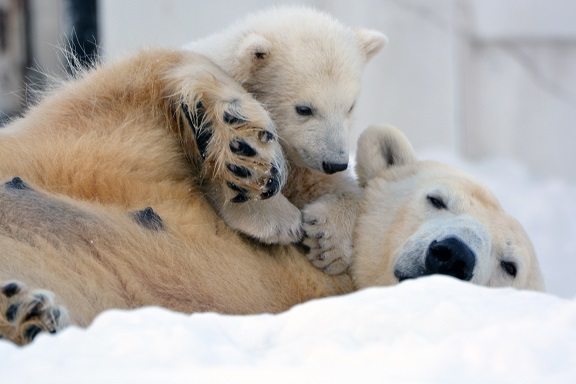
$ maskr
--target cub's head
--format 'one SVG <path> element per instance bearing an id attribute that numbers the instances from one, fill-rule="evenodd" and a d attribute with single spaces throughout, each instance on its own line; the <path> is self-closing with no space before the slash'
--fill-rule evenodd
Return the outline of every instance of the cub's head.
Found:
<path id="1" fill-rule="evenodd" d="M 500 287 L 507 286 L 537 290 L 543 290 L 544 286 L 541 271 L 530 240 L 521 225 L 504 211 L 492 193 L 468 175 L 456 169 L 438 163 L 417 161 L 413 149 L 403 134 L 391 127 L 370 127 L 359 138 L 357 168 L 359 180 L 364 189 L 364 196 L 361 213 L 357 223 L 355 237 L 356 250 L 352 273 L 359 288 L 376 285 L 391 285 L 403 280 L 434 274 L 445 274 L 480 285 Z"/>
<path id="2" fill-rule="evenodd" d="M 382 34 L 373 30 L 348 28 L 326 14 L 309 8 L 295 7 L 282 7 L 254 15 L 246 20 L 237 28 L 243 31 L 236 39 L 238 45 L 234 47 L 234 57 L 227 60 L 228 71 L 269 110 L 276 125 L 286 153 L 292 163 L 329 174 L 341 171 L 347 168 L 349 156 L 348 136 L 351 119 L 360 88 L 360 80 L 365 64 L 385 46 L 387 38 Z"/>

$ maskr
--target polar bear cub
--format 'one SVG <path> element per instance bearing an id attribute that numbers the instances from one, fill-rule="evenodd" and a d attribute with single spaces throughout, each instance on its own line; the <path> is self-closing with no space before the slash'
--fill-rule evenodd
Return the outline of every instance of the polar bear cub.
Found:
<path id="1" fill-rule="evenodd" d="M 344 215 L 328 221 L 318 215 L 334 205 L 352 206 L 358 192 L 354 182 L 344 170 L 348 168 L 349 150 L 348 135 L 354 109 L 360 90 L 360 79 L 366 63 L 384 48 L 388 39 L 380 32 L 362 28 L 351 28 L 343 25 L 328 14 L 313 9 L 295 6 L 275 8 L 252 15 L 231 26 L 225 31 L 190 44 L 186 48 L 207 56 L 255 97 L 269 112 L 277 127 L 280 142 L 289 164 L 287 183 L 281 194 L 265 200 L 234 196 L 234 204 L 230 204 L 229 191 L 211 190 L 214 204 L 228 225 L 265 243 L 287 243 L 299 241 L 303 234 L 300 210 L 304 209 L 304 242 L 311 250 L 308 256 L 316 266 L 330 273 L 341 273 L 348 267 L 352 252 L 351 232 L 347 230 L 353 226 L 353 218 Z M 304 208 L 313 202 L 321 206 Z M 323 236 L 324 242 L 318 243 L 317 236 Z M 237 173 L 246 173 L 250 170 L 239 169 Z"/>

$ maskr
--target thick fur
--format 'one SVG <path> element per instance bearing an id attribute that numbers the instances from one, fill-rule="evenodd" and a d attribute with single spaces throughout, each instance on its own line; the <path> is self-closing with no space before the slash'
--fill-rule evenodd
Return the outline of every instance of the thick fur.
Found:
<path id="1" fill-rule="evenodd" d="M 345 272 L 350 263 L 352 252 L 352 233 L 348 231 L 354 225 L 354 216 L 346 210 L 329 220 L 323 215 L 335 201 L 344 206 L 353 207 L 359 191 L 352 177 L 346 172 L 341 172 L 347 167 L 349 155 L 348 137 L 355 104 L 359 94 L 361 76 L 366 63 L 386 46 L 387 39 L 382 33 L 362 28 L 352 28 L 345 26 L 326 13 L 299 6 L 283 6 L 251 15 L 231 26 L 225 31 L 190 44 L 187 48 L 204 54 L 220 66 L 267 108 L 277 126 L 282 146 L 290 166 L 286 186 L 282 192 L 293 206 L 303 211 L 303 220 L 294 221 L 292 233 L 296 235 L 289 241 L 299 241 L 300 232 L 294 229 L 304 227 L 304 244 L 311 248 L 308 256 L 314 265 L 329 273 L 335 274 Z M 260 216 L 275 218 L 293 214 L 293 209 L 285 204 L 278 205 L 280 198 L 266 205 L 250 201 L 240 205 L 224 205 L 224 199 L 215 205 L 230 226 L 268 243 L 272 242 L 265 232 L 269 224 L 261 220 Z M 318 242 L 318 236 L 323 236 L 324 241 Z"/>
<path id="2" fill-rule="evenodd" d="M 264 131 L 275 135 L 274 125 L 263 108 L 211 62 L 192 52 L 157 50 L 144 52 L 121 62 L 99 68 L 74 81 L 69 82 L 27 113 L 25 117 L 0 130 L 0 178 L 4 183 L 0 188 L 0 281 L 10 288 L 12 282 L 19 281 L 17 293 L 0 302 L 0 331 L 5 337 L 21 343 L 40 329 L 54 332 L 54 321 L 47 325 L 45 311 L 34 310 L 22 317 L 5 316 L 8 309 L 24 312 L 41 288 L 49 289 L 56 297 L 55 305 L 64 304 L 73 324 L 88 325 L 95 315 L 108 308 L 133 308 L 145 305 L 157 305 L 188 312 L 211 310 L 233 313 L 276 312 L 308 299 L 351 291 L 352 283 L 348 276 L 332 278 L 313 267 L 295 247 L 264 247 L 238 235 L 220 219 L 203 193 L 205 181 L 209 184 L 221 174 L 233 179 L 234 174 L 220 171 L 229 161 L 248 166 L 251 172 L 268 171 L 272 164 L 283 170 L 280 148 L 276 140 L 261 142 L 258 134 Z M 181 105 L 193 106 L 202 101 L 213 134 L 203 161 Z M 218 142 L 219 136 L 240 138 L 258 150 L 258 156 L 234 158 L 234 153 L 221 154 L 229 148 L 228 141 Z M 222 119 L 231 101 L 245 122 L 244 126 L 227 126 Z M 21 318 L 26 320 L 17 326 L 12 321 Z"/>
<path id="3" fill-rule="evenodd" d="M 428 221 L 427 206 L 415 202 L 440 166 L 406 161 L 415 159 L 405 138 L 394 129 L 372 129 L 360 144 L 362 152 L 374 156 L 357 159 L 366 197 L 355 202 L 362 213 L 355 228 L 357 249 L 351 274 L 327 275 L 312 265 L 298 246 L 262 245 L 229 228 L 213 207 L 204 185 L 228 174 L 217 171 L 219 160 L 242 163 L 248 159 L 233 152 L 221 154 L 230 148 L 217 140 L 242 140 L 258 150 L 257 159 L 249 170 L 267 172 L 274 163 L 282 168 L 274 154 L 279 144 L 274 140 L 260 141 L 261 131 L 275 133 L 268 113 L 232 80 L 205 58 L 189 52 L 160 50 L 144 52 L 120 62 L 98 68 L 65 85 L 0 132 L 0 335 L 22 345 L 32 340 L 40 331 L 56 332 L 69 324 L 88 325 L 96 315 L 109 308 L 135 308 L 152 304 L 183 312 L 213 311 L 241 314 L 283 311 L 305 300 L 350 292 L 361 286 L 395 284 L 395 260 L 401 257 L 398 245 L 413 237 L 415 228 Z M 463 204 L 455 214 L 472 214 L 489 239 L 495 252 L 477 255 L 483 271 L 473 283 L 540 288 L 539 271 L 528 239 L 503 212 L 488 192 L 457 171 L 441 168 L 451 194 L 472 204 Z M 201 152 L 191 132 L 195 132 L 195 120 L 185 116 L 199 101 L 204 106 L 204 122 L 210 126 L 214 140 Z M 485 278 L 503 271 L 498 261 L 504 257 L 517 264 L 518 278 Z M 245 121 L 241 126 L 228 116 L 231 107 Z M 354 207 L 338 206 L 353 216 L 359 211 Z M 414 255 L 413 265 L 420 263 L 419 255 Z M 404 215 L 391 214 L 400 209 Z"/>

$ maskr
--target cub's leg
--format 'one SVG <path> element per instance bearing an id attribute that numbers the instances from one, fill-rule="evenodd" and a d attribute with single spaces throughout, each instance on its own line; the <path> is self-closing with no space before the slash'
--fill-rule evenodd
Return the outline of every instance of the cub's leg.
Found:
<path id="1" fill-rule="evenodd" d="M 201 183 L 218 212 L 229 226 L 264 243 L 291 243 L 301 239 L 301 215 L 299 209 L 292 204 L 279 192 L 284 184 L 287 173 L 286 165 L 274 124 L 266 110 L 232 79 L 209 61 L 200 65 L 196 64 L 186 69 L 186 64 L 169 75 L 175 87 L 179 87 L 180 104 L 176 111 L 180 117 L 180 137 L 189 158 L 200 169 Z"/>
<path id="2" fill-rule="evenodd" d="M 29 290 L 24 284 L 15 281 L 0 283 L 0 336 L 19 345 L 24 345 L 30 342 L 41 332 L 55 333 L 64 328 L 68 323 L 68 316 L 66 310 L 62 307 L 55 305 L 54 300 L 54 296 L 51 292 L 40 290 Z"/>

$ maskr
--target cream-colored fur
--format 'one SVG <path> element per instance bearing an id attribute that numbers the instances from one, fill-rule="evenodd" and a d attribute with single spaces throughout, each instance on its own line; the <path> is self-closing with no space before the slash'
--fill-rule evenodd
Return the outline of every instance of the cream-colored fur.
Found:
<path id="1" fill-rule="evenodd" d="M 421 192 L 421 184 L 430 183 L 430 170 L 440 169 L 450 181 L 451 195 L 479 205 L 463 204 L 486 230 L 494 250 L 506 249 L 509 243 L 516 247 L 514 253 L 494 253 L 495 261 L 483 268 L 481 283 L 538 288 L 537 265 L 528 239 L 518 230 L 504 230 L 511 222 L 486 191 L 458 172 L 427 163 L 415 163 L 403 167 L 399 159 L 413 159 L 412 153 L 382 150 L 388 148 L 411 149 L 398 131 L 377 129 L 359 144 L 372 157 L 357 159 L 366 195 L 360 202 L 363 210 L 356 226 L 356 255 L 352 274 L 327 275 L 309 263 L 299 246 L 263 245 L 240 235 L 226 225 L 210 202 L 204 186 L 222 178 L 221 162 L 245 164 L 255 173 L 265 175 L 272 163 L 282 169 L 281 158 L 274 157 L 279 144 L 274 140 L 260 141 L 262 131 L 275 134 L 269 115 L 249 95 L 207 59 L 189 52 L 154 50 L 91 71 L 79 79 L 70 81 L 0 133 L 0 335 L 21 345 L 30 341 L 40 331 L 56 332 L 68 324 L 88 325 L 96 315 L 109 308 L 132 308 L 155 305 L 185 312 L 212 311 L 241 314 L 283 311 L 305 300 L 350 292 L 359 287 L 396 283 L 392 272 L 398 246 L 412 236 L 418 223 L 426 223 L 425 206 L 411 200 L 407 205 L 396 191 L 401 190 L 412 196 Z M 201 101 L 205 123 L 210 122 L 213 135 L 203 158 L 192 135 L 196 122 L 186 116 Z M 485 279 L 488 270 L 501 271 L 497 261 L 503 256 L 518 263 L 518 279 Z M 220 141 L 240 139 L 259 149 L 256 157 L 239 157 Z M 224 114 L 237 113 L 245 122 L 232 126 Z"/>
<path id="2" fill-rule="evenodd" d="M 282 6 L 251 15 L 231 26 L 225 31 L 190 44 L 187 48 L 205 55 L 219 65 L 267 108 L 278 128 L 281 143 L 289 163 L 289 172 L 286 186 L 282 192 L 292 205 L 303 211 L 303 222 L 294 221 L 291 241 L 300 241 L 302 224 L 304 232 L 304 244 L 310 248 L 308 256 L 314 265 L 331 274 L 342 273 L 348 268 L 352 254 L 352 233 L 347 231 L 354 223 L 353 211 L 344 210 L 330 220 L 320 214 L 331 211 L 331 204 L 353 206 L 359 192 L 348 172 L 340 172 L 347 166 L 349 155 L 348 137 L 354 108 L 360 89 L 360 80 L 364 67 L 387 43 L 386 37 L 379 32 L 361 28 L 351 28 L 343 25 L 326 13 L 299 6 Z M 220 199 L 215 205 L 230 226 L 268 243 L 274 242 L 265 233 L 265 229 L 274 224 L 274 220 L 294 211 L 288 204 L 277 205 L 278 199 L 264 205 L 259 202 L 249 201 L 243 204 L 225 205 L 225 199 Z M 338 169 L 326 165 L 339 165 Z"/>

